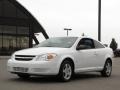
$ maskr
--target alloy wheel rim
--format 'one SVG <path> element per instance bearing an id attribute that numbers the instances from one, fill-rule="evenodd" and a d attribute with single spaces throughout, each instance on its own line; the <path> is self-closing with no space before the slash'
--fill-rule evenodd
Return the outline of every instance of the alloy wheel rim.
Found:
<path id="1" fill-rule="evenodd" d="M 69 80 L 71 77 L 72 73 L 72 69 L 70 65 L 71 64 L 65 64 L 63 68 L 63 75 L 64 79 Z"/>
<path id="2" fill-rule="evenodd" d="M 109 63 L 107 63 L 106 68 L 106 74 L 109 75 L 110 75 L 112 68 L 111 69 L 111 64 Z"/>

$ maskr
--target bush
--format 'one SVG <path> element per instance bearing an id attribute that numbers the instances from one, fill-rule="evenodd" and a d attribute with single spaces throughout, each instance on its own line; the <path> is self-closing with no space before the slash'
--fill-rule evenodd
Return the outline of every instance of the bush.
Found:
<path id="1" fill-rule="evenodd" d="M 120 57 L 120 49 L 116 49 L 114 52 L 115 57 Z"/>

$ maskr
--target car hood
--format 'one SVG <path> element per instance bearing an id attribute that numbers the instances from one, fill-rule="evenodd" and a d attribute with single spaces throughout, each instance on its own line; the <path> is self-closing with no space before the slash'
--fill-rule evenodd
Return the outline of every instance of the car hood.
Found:
<path id="1" fill-rule="evenodd" d="M 67 48 L 57 48 L 53 47 L 55 48 L 51 47 L 40 47 L 38 48 L 32 48 L 20 50 L 15 52 L 14 54 L 17 55 L 39 55 L 49 53 L 57 53 L 62 51 L 66 49 L 69 49 Z"/>

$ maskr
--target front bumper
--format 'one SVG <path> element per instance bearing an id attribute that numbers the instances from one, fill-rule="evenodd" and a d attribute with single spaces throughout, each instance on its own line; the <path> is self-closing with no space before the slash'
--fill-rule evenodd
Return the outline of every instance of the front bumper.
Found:
<path id="1" fill-rule="evenodd" d="M 59 66 L 57 62 L 55 61 L 21 61 L 11 60 L 12 59 L 8 60 L 7 67 L 8 71 L 12 73 L 25 73 L 33 75 L 57 75 L 59 72 Z M 13 68 L 17 68 L 15 67 L 23 68 L 27 68 L 28 70 L 25 72 L 17 71 Z"/>

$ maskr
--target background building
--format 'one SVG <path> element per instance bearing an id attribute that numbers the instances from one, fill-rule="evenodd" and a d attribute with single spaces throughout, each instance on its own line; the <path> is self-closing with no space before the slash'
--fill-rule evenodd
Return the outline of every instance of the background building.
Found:
<path id="1" fill-rule="evenodd" d="M 32 15 L 23 7 L 17 2 L 15 1 L 17 0 L 0 0 L 0 55 L 9 55 L 15 51 L 16 50 L 17 50 L 25 48 L 32 47 L 32 41 L 34 40 L 37 45 L 39 42 L 35 36 L 34 33 L 36 33 L 41 32 L 47 40 L 48 36 L 45 31 L 42 27 Z"/>

